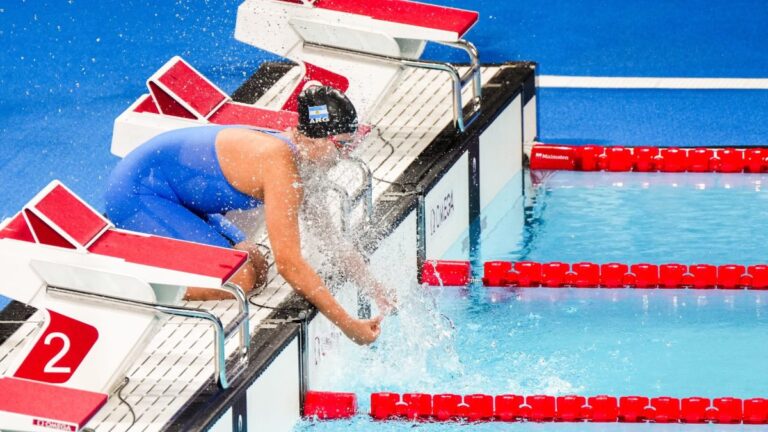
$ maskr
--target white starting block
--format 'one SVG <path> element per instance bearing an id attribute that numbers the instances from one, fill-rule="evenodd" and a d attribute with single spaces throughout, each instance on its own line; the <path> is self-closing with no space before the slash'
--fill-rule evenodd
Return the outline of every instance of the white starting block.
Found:
<path id="1" fill-rule="evenodd" d="M 300 64 L 307 62 L 329 70 L 343 73 L 349 81 L 348 95 L 360 112 L 368 115 L 376 108 L 399 78 L 405 67 L 412 67 L 444 71 L 452 77 L 454 98 L 454 120 L 458 129 L 463 131 L 480 109 L 481 87 L 480 66 L 477 52 L 473 45 L 462 38 L 478 20 L 477 12 L 403 0 L 247 0 L 239 6 L 235 34 L 237 39 L 257 47 L 288 58 Z M 419 60 L 428 40 L 464 50 L 469 56 L 472 67 L 463 75 L 451 64 Z M 462 88 L 470 83 L 473 94 L 468 113 L 463 112 Z"/>
<path id="2" fill-rule="evenodd" d="M 53 430 L 64 431 L 80 431 L 94 415 L 107 401 L 107 394 L 80 390 L 33 381 L 7 377 L 0 379 L 0 392 L 3 396 L 0 400 L 0 420 L 3 430 L 18 431 L 32 431 L 49 432 Z"/>
<path id="3" fill-rule="evenodd" d="M 277 110 L 270 110 L 232 101 L 230 97 L 180 57 L 175 56 L 146 81 L 149 93 L 142 96 L 115 120 L 111 153 L 122 157 L 139 145 L 160 133 L 175 129 L 213 124 L 226 125 L 244 125 L 273 130 L 283 130 L 298 123 L 298 116 L 295 111 Z"/>
<path id="4" fill-rule="evenodd" d="M 213 355 L 217 381 L 225 389 L 237 371 L 227 371 L 224 344 L 234 333 L 240 336 L 240 361 L 245 362 L 249 341 L 248 306 L 241 288 L 225 283 L 248 258 L 245 252 L 181 241 L 115 229 L 110 223 L 58 181 L 53 181 L 16 215 L 0 225 L 0 266 L 5 277 L 0 285 L 0 294 L 41 310 L 45 316 L 42 328 L 20 351 L 0 382 L 0 425 L 17 430 L 79 430 L 115 389 L 156 332 L 163 318 L 172 315 L 200 318 L 213 324 L 216 335 Z M 240 309 L 240 315 L 225 328 L 218 317 L 205 310 L 182 307 L 180 301 L 187 286 L 224 289 L 236 296 Z M 43 414 L 33 402 L 49 402 Z"/>
<path id="5" fill-rule="evenodd" d="M 300 66 L 300 72 L 295 81 L 276 95 L 278 110 L 233 101 L 229 96 L 180 57 L 174 57 L 146 81 L 149 93 L 142 96 L 115 120 L 111 153 L 122 157 L 138 145 L 160 133 L 179 128 L 211 124 L 237 124 L 275 130 L 283 130 L 297 123 L 297 95 L 310 80 L 345 91 L 363 119 L 375 111 L 407 67 L 444 71 L 451 79 L 453 120 L 458 130 L 463 131 L 481 113 L 481 74 L 478 53 L 472 44 L 461 38 L 477 22 L 478 12 L 469 11 L 402 0 L 247 0 L 239 6 L 235 35 L 239 40 L 293 60 Z M 463 74 L 452 64 L 419 60 L 428 40 L 465 50 L 469 57 L 471 65 Z M 468 87 L 471 97 L 466 105 L 463 92 Z"/>

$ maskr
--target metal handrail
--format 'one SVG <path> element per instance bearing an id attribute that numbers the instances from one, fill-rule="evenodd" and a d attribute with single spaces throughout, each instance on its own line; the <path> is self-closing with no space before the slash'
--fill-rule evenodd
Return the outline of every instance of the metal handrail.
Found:
<path id="1" fill-rule="evenodd" d="M 47 291 L 54 294 L 66 295 L 98 302 L 104 302 L 129 308 L 147 310 L 163 313 L 169 315 L 200 319 L 208 321 L 212 324 L 214 331 L 214 365 L 216 381 L 222 389 L 230 388 L 230 379 L 236 378 L 242 371 L 242 367 L 230 377 L 227 377 L 225 344 L 236 329 L 240 330 L 240 348 L 239 353 L 241 365 L 248 362 L 247 351 L 250 343 L 248 309 L 247 301 L 244 293 L 240 287 L 235 284 L 227 283 L 225 290 L 234 294 L 240 305 L 241 314 L 225 328 L 220 319 L 209 311 L 179 306 L 167 305 L 117 297 L 69 288 L 47 285 Z"/>
<path id="2" fill-rule="evenodd" d="M 424 69 L 436 70 L 448 73 L 452 81 L 453 101 L 453 117 L 454 123 L 459 131 L 464 132 L 469 125 L 480 115 L 482 103 L 482 84 L 479 54 L 475 46 L 468 41 L 460 39 L 456 42 L 437 42 L 444 45 L 464 50 L 469 55 L 471 63 L 470 69 L 463 76 L 455 66 L 450 63 L 411 59 L 377 54 L 304 41 L 304 46 L 363 57 Z M 472 81 L 473 96 L 469 113 L 465 119 L 463 110 L 464 106 L 462 92 L 465 85 Z"/>
<path id="3" fill-rule="evenodd" d="M 250 312 L 249 303 L 243 289 L 238 285 L 232 282 L 227 282 L 221 287 L 233 295 L 238 302 L 239 310 L 239 314 L 237 318 L 231 322 L 228 327 L 229 332 L 234 331 L 234 327 L 239 324 L 240 330 L 239 335 L 240 339 L 239 346 L 241 355 L 247 359 L 247 355 L 250 344 Z M 229 326 L 233 327 L 229 330 Z"/>
<path id="4" fill-rule="evenodd" d="M 365 200 L 365 221 L 368 225 L 372 222 L 373 206 L 373 187 L 372 183 L 373 179 L 373 175 L 368 165 L 361 159 L 357 157 L 350 157 L 346 160 L 353 162 L 362 173 L 364 180 L 363 184 L 354 197 L 356 203 L 361 200 Z"/>
<path id="5" fill-rule="evenodd" d="M 353 163 L 362 172 L 364 179 L 362 185 L 351 194 L 343 187 L 334 182 L 330 182 L 328 189 L 339 194 L 341 201 L 341 231 L 345 233 L 349 230 L 348 221 L 353 207 L 364 200 L 364 218 L 366 224 L 370 224 L 372 220 L 373 210 L 373 201 L 372 184 L 373 176 L 371 171 L 365 162 L 358 158 L 350 156 L 347 160 Z"/>

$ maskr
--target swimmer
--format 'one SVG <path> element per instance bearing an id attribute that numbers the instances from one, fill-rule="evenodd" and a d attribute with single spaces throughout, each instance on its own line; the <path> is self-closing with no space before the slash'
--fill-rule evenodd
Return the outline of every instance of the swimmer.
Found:
<path id="1" fill-rule="evenodd" d="M 110 177 L 105 199 L 107 216 L 117 227 L 151 234 L 223 247 L 231 247 L 248 252 L 249 260 L 230 280 L 248 291 L 265 283 L 268 263 L 255 244 L 246 241 L 244 234 L 222 215 L 228 211 L 263 206 L 268 234 L 277 270 L 289 284 L 357 344 L 370 344 L 380 335 L 382 316 L 365 320 L 355 318 L 344 310 L 302 255 L 299 225 L 299 216 L 304 198 L 306 173 L 326 171 L 351 150 L 358 127 L 356 110 L 347 97 L 336 89 L 315 85 L 304 89 L 298 97 L 299 126 L 279 133 L 240 126 L 205 126 L 175 130 L 158 135 L 135 149 L 117 164 Z M 370 274 L 364 259 L 357 250 L 346 242 L 337 242 L 333 248 L 322 252 L 335 256 L 337 264 L 351 280 L 370 290 L 384 315 L 392 310 L 394 304 L 383 285 Z M 195 300 L 231 298 L 226 291 L 188 287 L 185 298 Z"/>

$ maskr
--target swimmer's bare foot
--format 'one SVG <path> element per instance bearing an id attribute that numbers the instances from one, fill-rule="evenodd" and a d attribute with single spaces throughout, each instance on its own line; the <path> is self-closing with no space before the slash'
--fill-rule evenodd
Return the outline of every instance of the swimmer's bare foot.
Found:
<path id="1" fill-rule="evenodd" d="M 242 268 L 229 279 L 229 282 L 233 283 L 241 287 L 246 294 L 253 290 L 254 288 L 262 286 L 266 281 L 268 269 L 268 263 L 266 259 L 256 246 L 246 242 L 235 245 L 235 249 L 242 250 L 248 252 L 249 258 Z M 234 299 L 234 296 L 226 291 L 217 289 L 191 287 L 187 289 L 184 299 L 200 301 L 223 300 Z"/>
<path id="2" fill-rule="evenodd" d="M 226 291 L 216 289 L 200 288 L 187 288 L 185 295 L 184 300 L 191 301 L 201 301 L 224 300 L 234 299 L 234 296 Z"/>

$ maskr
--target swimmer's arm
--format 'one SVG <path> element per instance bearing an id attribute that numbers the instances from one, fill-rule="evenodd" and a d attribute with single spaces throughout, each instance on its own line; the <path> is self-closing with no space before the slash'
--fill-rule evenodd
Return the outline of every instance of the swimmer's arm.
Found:
<path id="1" fill-rule="evenodd" d="M 383 285 L 371 272 L 367 261 L 357 248 L 336 229 L 329 212 L 322 202 L 314 201 L 305 208 L 316 223 L 310 225 L 317 236 L 323 241 L 325 250 L 332 251 L 336 267 L 347 277 L 374 297 L 379 307 L 380 312 L 386 315 L 396 309 L 396 297 L 394 292 Z"/>
<path id="2" fill-rule="evenodd" d="M 267 230 L 278 271 L 293 288 L 316 307 L 324 315 L 337 326 L 351 339 L 359 343 L 371 343 L 377 338 L 380 331 L 379 323 L 382 319 L 366 320 L 359 320 L 348 314 L 332 295 L 318 275 L 301 254 L 301 241 L 299 231 L 298 216 L 303 194 L 299 177 L 289 151 L 274 155 L 265 170 L 263 189 Z"/>

